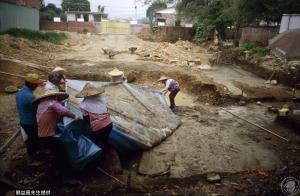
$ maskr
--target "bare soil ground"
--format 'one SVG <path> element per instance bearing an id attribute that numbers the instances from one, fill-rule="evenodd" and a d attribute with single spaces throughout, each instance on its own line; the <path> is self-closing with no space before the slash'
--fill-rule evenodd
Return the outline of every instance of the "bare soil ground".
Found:
<path id="1" fill-rule="evenodd" d="M 91 168 L 79 176 L 85 185 L 74 188 L 60 187 L 56 182 L 54 173 L 50 160 L 43 167 L 35 168 L 26 167 L 24 144 L 19 137 L 1 157 L 0 171 L 2 175 L 25 187 L 48 188 L 55 190 L 57 194 L 68 195 L 80 192 L 83 195 L 127 194 L 148 193 L 160 195 L 171 194 L 202 194 L 207 195 L 216 194 L 269 195 L 280 194 L 280 182 L 288 175 L 299 177 L 299 166 L 300 139 L 298 133 L 278 124 L 274 120 L 276 116 L 268 112 L 265 107 L 256 105 L 250 100 L 246 106 L 238 106 L 235 94 L 239 94 L 242 90 L 254 100 L 263 99 L 273 93 L 273 100 L 287 100 L 290 96 L 290 90 L 285 88 L 279 91 L 277 86 L 265 88 L 264 81 L 236 67 L 226 69 L 213 66 L 215 70 L 205 71 L 198 69 L 191 69 L 187 66 L 183 66 L 179 63 L 191 60 L 199 60 L 201 64 L 209 64 L 210 53 L 205 49 L 188 42 L 181 41 L 175 44 L 165 43 L 154 43 L 141 40 L 136 37 L 127 35 L 93 35 L 89 37 L 83 34 L 68 33 L 68 38 L 64 45 L 54 45 L 46 43 L 35 43 L 22 39 L 18 39 L 5 35 L 0 37 L 0 46 L 1 56 L 10 57 L 50 67 L 59 66 L 66 68 L 69 78 L 74 79 L 109 81 L 107 72 L 116 67 L 125 72 L 129 82 L 155 89 L 161 89 L 159 85 L 152 83 L 164 74 L 177 80 L 181 86 L 181 94 L 177 100 L 179 106 L 175 113 L 182 118 L 183 124 L 176 132 L 162 143 L 149 151 L 125 161 L 123 174 L 116 176 L 126 182 L 129 173 L 132 177 L 132 187 L 128 188 L 119 185 L 96 170 Z M 1 144 L 15 131 L 19 129 L 15 103 L 15 95 L 5 95 L 3 91 L 4 87 L 10 84 L 22 86 L 22 79 L 1 75 L 0 82 L 1 92 L 0 96 L 1 110 L 0 124 Z M 291 140 L 288 144 L 251 125 L 237 119 L 221 110 L 220 105 L 238 115 L 272 130 Z M 29 72 L 38 72 L 47 76 L 45 72 L 16 63 L 5 61 L 0 61 L 0 71 L 18 74 L 23 74 Z M 209 172 L 217 172 L 221 174 L 222 182 L 215 184 L 207 183 L 204 175 Z M 111 60 L 101 51 L 104 46 L 113 48 L 119 53 Z M 138 47 L 136 54 L 130 54 L 127 49 L 132 46 Z M 283 104 L 276 101 L 267 104 Z M 234 79 L 239 85 L 234 86 Z M 264 90 L 256 91 L 259 87 Z"/>

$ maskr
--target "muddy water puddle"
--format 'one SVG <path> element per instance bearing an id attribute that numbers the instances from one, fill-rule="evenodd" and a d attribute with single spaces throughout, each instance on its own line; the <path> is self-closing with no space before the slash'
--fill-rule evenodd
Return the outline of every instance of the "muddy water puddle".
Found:
<path id="1" fill-rule="evenodd" d="M 195 106 L 194 99 L 192 96 L 184 92 L 179 92 L 176 97 L 175 100 L 175 104 L 178 106 L 186 106 L 191 107 Z M 170 104 L 169 99 L 169 93 L 167 93 L 165 97 L 166 97 L 167 103 Z"/>

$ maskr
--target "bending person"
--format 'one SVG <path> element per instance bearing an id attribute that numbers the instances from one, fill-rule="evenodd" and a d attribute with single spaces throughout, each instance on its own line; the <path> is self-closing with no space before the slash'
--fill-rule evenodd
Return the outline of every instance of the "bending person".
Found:
<path id="1" fill-rule="evenodd" d="M 70 96 L 66 93 L 61 92 L 57 92 L 54 90 L 47 90 L 44 94 L 37 96 L 33 103 L 38 105 L 37 108 L 37 113 L 38 135 L 40 138 L 41 144 L 46 147 L 51 149 L 54 154 L 56 158 L 56 165 L 59 170 L 61 174 L 63 174 L 62 179 L 64 183 L 69 183 L 70 172 L 68 169 L 66 152 L 63 143 L 56 139 L 54 136 L 58 133 L 57 128 L 57 124 L 60 118 L 65 117 L 63 116 L 69 117 L 75 119 L 79 118 L 65 107 L 60 104 L 60 101 L 67 99 Z"/>
<path id="2" fill-rule="evenodd" d="M 180 88 L 178 82 L 176 80 L 163 76 L 157 81 L 162 83 L 166 86 L 160 91 L 165 95 L 168 91 L 170 92 L 169 96 L 170 104 L 170 108 L 173 112 L 174 111 L 176 106 L 175 103 L 175 98 L 177 94 L 180 90 Z"/>

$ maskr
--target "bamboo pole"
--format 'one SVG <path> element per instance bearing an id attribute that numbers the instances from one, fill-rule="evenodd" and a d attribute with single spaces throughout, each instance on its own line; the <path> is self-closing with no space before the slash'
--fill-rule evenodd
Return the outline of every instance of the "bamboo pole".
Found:
<path id="1" fill-rule="evenodd" d="M 7 140 L 5 144 L 0 147 L 0 154 L 12 143 L 19 134 L 20 132 L 20 130 L 17 131 Z"/>
<path id="2" fill-rule="evenodd" d="M 247 119 L 241 117 L 221 107 L 220 109 L 240 119 L 246 122 L 259 128 L 279 138 L 287 142 L 289 142 L 289 140 L 269 130 L 257 124 L 247 120 Z"/>
<path id="3" fill-rule="evenodd" d="M 17 77 L 25 79 L 24 78 L 26 77 L 16 74 L 9 73 L 0 71 L 0 75 L 1 74 Z"/>
<path id="4" fill-rule="evenodd" d="M 99 167 L 96 168 L 102 173 L 106 175 L 114 180 L 119 183 L 123 185 L 127 184 L 126 183 L 113 176 L 105 171 L 101 168 Z"/>

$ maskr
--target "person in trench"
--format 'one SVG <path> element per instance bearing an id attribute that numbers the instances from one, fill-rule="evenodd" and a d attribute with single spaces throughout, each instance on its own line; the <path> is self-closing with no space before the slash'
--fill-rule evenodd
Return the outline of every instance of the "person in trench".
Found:
<path id="1" fill-rule="evenodd" d="M 105 88 L 97 88 L 90 83 L 86 83 L 86 84 L 83 88 L 79 93 L 74 96 L 77 98 L 84 98 L 80 104 L 80 108 L 83 115 L 83 120 L 88 121 L 90 124 L 91 131 L 88 135 L 93 142 L 97 145 L 103 149 L 104 155 L 110 153 L 110 155 L 116 165 L 112 166 L 114 171 L 114 173 L 120 172 L 121 168 L 121 164 L 117 153 L 115 149 L 109 144 L 108 139 L 113 127 L 113 124 L 105 102 L 101 95 L 105 92 Z"/>
<path id="2" fill-rule="evenodd" d="M 46 92 L 48 90 L 53 90 L 57 92 L 63 92 L 65 91 L 65 87 L 66 79 L 64 73 L 61 71 L 52 71 L 48 76 L 48 81 L 46 83 L 45 88 Z"/>
<path id="3" fill-rule="evenodd" d="M 37 160 L 37 156 L 36 154 L 38 150 L 39 146 L 38 132 L 37 128 L 36 113 L 36 109 L 32 103 L 32 102 L 35 98 L 33 92 L 38 86 L 42 85 L 44 81 L 40 79 L 40 77 L 38 74 L 30 73 L 25 76 L 25 83 L 21 89 L 20 89 L 16 95 L 16 100 L 17 110 L 19 115 L 21 128 L 23 129 L 28 137 L 27 141 L 26 139 L 26 144 L 28 156 L 28 164 L 33 166 L 36 165 L 40 164 Z"/>
<path id="4" fill-rule="evenodd" d="M 179 84 L 176 80 L 163 76 L 156 82 L 160 82 L 165 85 L 164 89 L 161 90 L 161 92 L 165 95 L 168 91 L 170 92 L 169 96 L 170 104 L 170 109 L 174 112 L 176 106 L 175 103 L 175 98 L 177 94 L 180 90 Z"/>
<path id="5" fill-rule="evenodd" d="M 37 94 L 36 98 L 33 102 L 33 104 L 37 105 L 37 111 L 36 118 L 37 120 L 38 134 L 41 145 L 49 149 L 53 152 L 55 156 L 56 166 L 59 171 L 59 174 L 61 174 L 61 179 L 63 184 L 77 184 L 81 182 L 74 180 L 71 172 L 69 169 L 66 151 L 63 143 L 54 137 L 58 132 L 57 124 L 58 124 L 60 118 L 64 117 L 64 116 L 75 119 L 80 119 L 80 117 L 76 115 L 69 111 L 66 107 L 62 106 L 60 102 L 68 98 L 70 96 L 66 93 L 62 92 L 58 92 L 55 90 L 46 90 Z"/>

